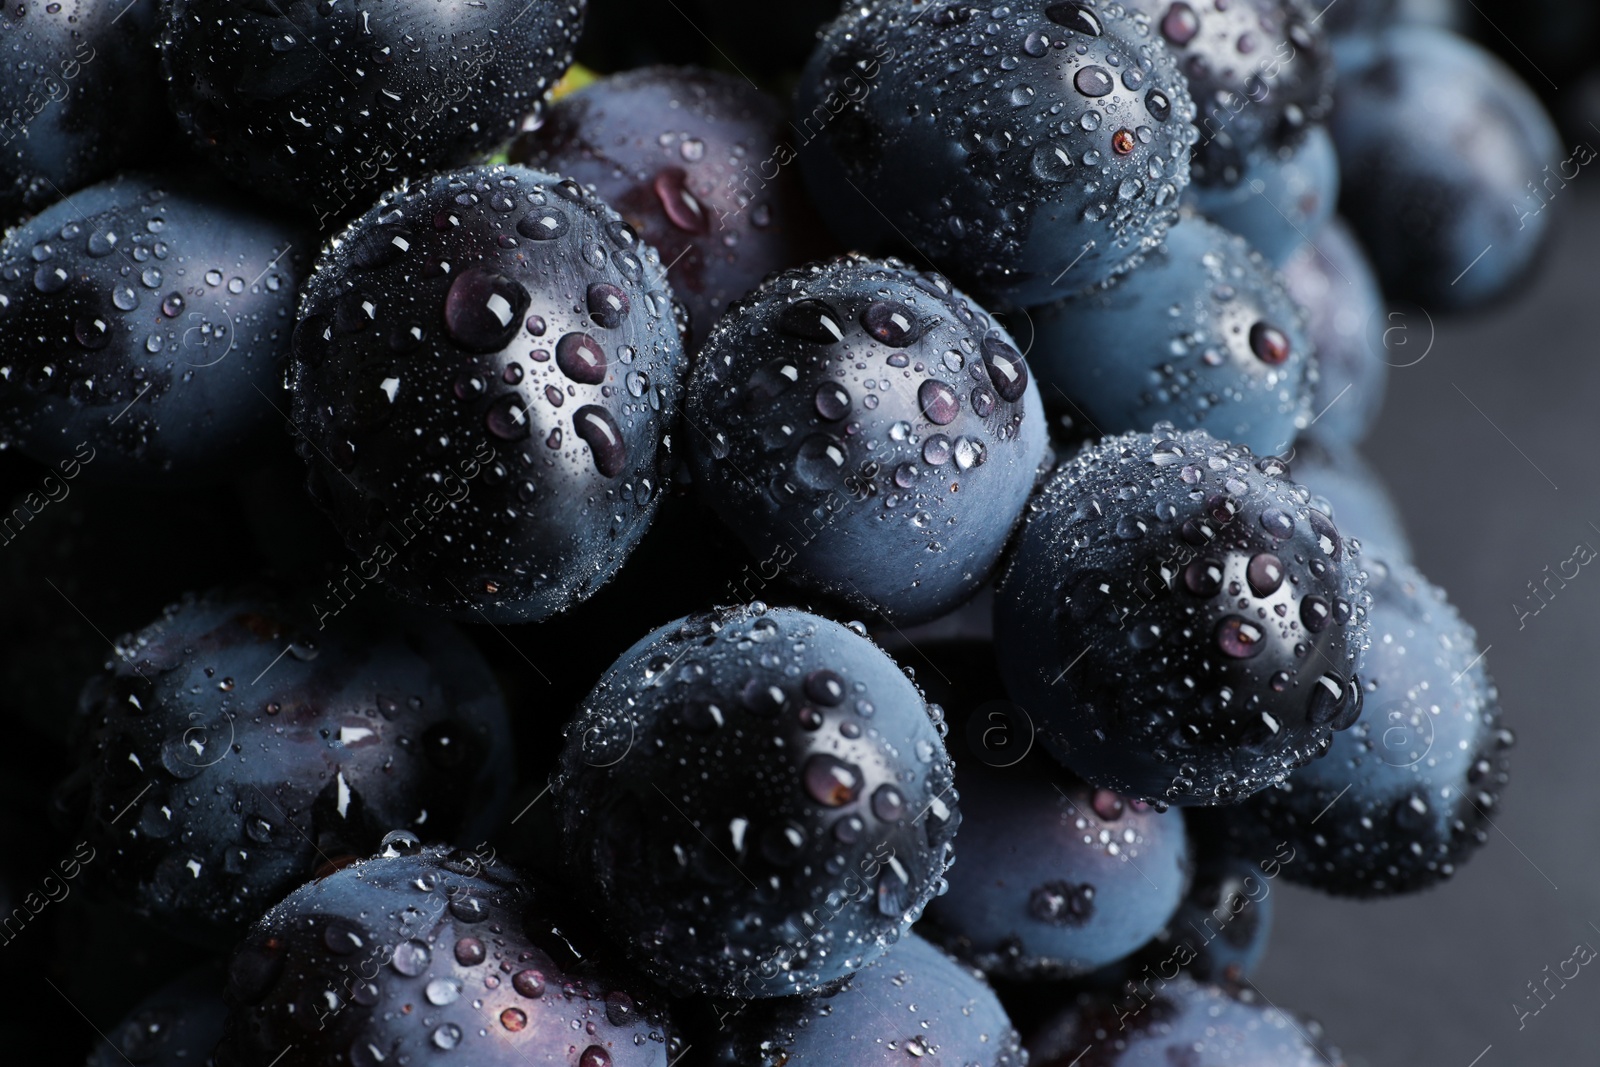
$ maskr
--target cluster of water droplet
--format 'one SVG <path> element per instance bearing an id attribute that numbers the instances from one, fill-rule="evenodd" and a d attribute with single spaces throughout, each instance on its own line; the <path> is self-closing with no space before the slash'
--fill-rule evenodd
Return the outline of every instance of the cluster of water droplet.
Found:
<path id="1" fill-rule="evenodd" d="M 885 955 L 864 965 L 836 994 L 801 1000 L 775 1000 L 747 1006 L 721 1034 L 708 1062 L 719 1067 L 807 1067 L 842 1064 L 892 1067 L 923 1062 L 981 1067 L 1021 1067 L 1029 1061 L 1016 1030 L 981 973 L 954 960 L 922 938 L 912 933 L 901 940 Z"/>
<path id="2" fill-rule="evenodd" d="M 1143 803 L 1044 769 L 1035 762 L 993 770 L 976 761 L 962 764 L 956 780 L 962 796 L 962 862 L 949 872 L 950 891 L 930 904 L 928 935 L 990 974 L 1023 979 L 1059 978 L 1088 973 L 1125 957 L 1160 932 L 1181 901 L 1189 878 L 1189 854 L 1183 819 L 1178 812 L 1158 813 Z"/>
<path id="3" fill-rule="evenodd" d="M 511 151 L 511 160 L 571 177 L 593 188 L 629 221 L 670 266 L 671 284 L 690 314 L 690 349 L 697 349 L 727 307 L 772 272 L 817 258 L 828 250 L 795 168 L 785 107 L 738 75 L 686 67 L 649 67 L 615 74 L 561 98 L 551 107 L 543 126 L 518 138 Z"/>
<path id="4" fill-rule="evenodd" d="M 1325 118 L 1333 106 L 1333 59 L 1318 22 L 1324 5 L 1297 0 L 1126 0 L 1128 6 L 1152 18 L 1163 40 L 1173 52 L 1196 104 L 1199 141 L 1193 153 L 1193 179 L 1199 185 L 1234 185 L 1240 181 L 1252 155 L 1298 144 L 1308 129 Z"/>
<path id="5" fill-rule="evenodd" d="M 232 473 L 228 466 L 257 444 L 275 416 L 262 391 L 271 391 L 290 342 L 296 285 L 305 257 L 290 250 L 299 233 L 232 200 L 201 192 L 187 183 L 132 175 L 118 178 L 56 203 L 9 233 L 0 248 L 0 447 L 12 443 L 44 463 L 93 454 L 92 473 L 150 480 Z"/>
<path id="6" fill-rule="evenodd" d="M 1049 447 L 1038 390 L 1008 332 L 938 274 L 918 272 L 899 261 L 851 256 L 775 274 L 724 316 L 703 348 L 690 383 L 685 415 L 697 485 L 705 498 L 759 558 L 779 560 L 779 570 L 802 586 L 898 621 L 919 621 L 947 613 L 985 582 L 1023 507 Z"/>
<path id="7" fill-rule="evenodd" d="M 549 897 L 497 861 L 437 845 L 422 847 L 413 834 L 398 832 L 385 839 L 383 853 L 302 886 L 267 913 L 232 955 L 227 994 L 232 1010 L 217 1063 L 235 1067 L 322 1067 L 333 1062 L 365 1067 L 417 1061 L 504 1065 L 558 1063 L 589 1067 L 666 1067 L 677 1048 L 659 1006 L 637 998 L 592 965 L 553 923 Z"/>
<path id="8" fill-rule="evenodd" d="M 409 826 L 448 836 L 485 822 L 509 790 L 509 726 L 502 698 L 482 657 L 449 624 L 375 617 L 354 609 L 321 631 L 303 605 L 255 591 L 187 598 L 117 646 L 107 673 L 88 684 L 83 699 L 90 713 L 85 835 L 106 858 L 87 873 L 132 909 L 187 940 L 230 945 L 249 922 L 334 856 L 370 853 L 389 829 Z"/>
<path id="9" fill-rule="evenodd" d="M 641 640 L 606 673 L 571 724 L 555 790 L 563 813 L 564 840 L 573 871 L 602 920 L 640 968 L 679 990 L 745 998 L 814 993 L 884 953 L 941 890 L 958 817 L 941 713 L 860 630 L 789 608 L 757 605 L 679 619 Z"/>
<path id="10" fill-rule="evenodd" d="M 522 117 L 538 111 L 545 91 L 567 70 L 582 24 L 583 0 L 547 0 L 514 8 L 469 0 L 442 0 L 430 4 L 356 5 L 327 0 L 178 0 L 171 4 L 160 47 L 173 109 L 188 136 L 233 182 L 277 200 L 337 221 L 362 209 L 397 178 L 464 163 L 513 135 Z"/>
<path id="11" fill-rule="evenodd" d="M 1249 447 L 1261 454 L 1282 454 L 1311 419 L 1311 399 L 1318 372 L 1303 313 L 1272 266 L 1243 240 L 1199 216 L 1186 214 L 1167 234 L 1161 249 L 1134 271 L 1099 289 L 1035 311 L 1036 341 L 1029 356 L 1043 382 L 1061 388 L 1102 434 L 1135 431 L 1166 421 L 1185 429 L 1201 427 L 1216 437 Z"/>
<path id="12" fill-rule="evenodd" d="M 152 160 L 169 149 L 164 92 L 151 43 L 160 14 L 158 4 L 116 7 L 89 0 L 21 0 L 6 5 L 0 20 L 0 49 L 7 57 L 0 69 L 0 97 L 7 113 L 0 117 L 0 229 L 139 160 Z"/>
<path id="13" fill-rule="evenodd" d="M 314 492 L 358 554 L 397 559 L 381 568 L 384 578 L 404 596 L 475 620 L 522 621 L 547 617 L 586 596 L 614 574 L 647 527 L 657 503 L 684 366 L 679 314 L 656 253 L 602 201 L 571 180 L 515 167 L 484 167 L 444 175 L 394 191 L 329 245 L 307 284 L 295 341 L 294 412 Z"/>
<path id="14" fill-rule="evenodd" d="M 1108 438 L 1062 466 L 1029 505 L 1029 517 L 996 594 L 996 645 L 1007 688 L 1041 726 L 1041 739 L 1056 757 L 1091 782 L 1157 803 L 1222 804 L 1237 802 L 1327 751 L 1334 733 L 1355 723 L 1363 703 L 1354 670 L 1367 639 L 1367 601 L 1358 543 L 1341 536 L 1327 515 L 1309 506 L 1310 492 L 1288 479 L 1288 465 L 1194 431 L 1180 432 L 1164 423 L 1153 433 Z"/>
<path id="15" fill-rule="evenodd" d="M 1436 588 L 1407 563 L 1382 561 L 1373 563 L 1371 623 L 1372 642 L 1361 663 L 1366 703 L 1360 722 L 1336 738 L 1327 756 L 1249 800 L 1250 821 L 1260 822 L 1260 836 L 1289 842 L 1303 853 L 1286 876 L 1338 894 L 1368 896 L 1416 891 L 1448 878 L 1489 837 L 1489 823 L 1507 779 L 1513 733 L 1502 725 L 1497 690 L 1486 672 L 1474 630 Z"/>
<path id="16" fill-rule="evenodd" d="M 911 242 L 966 287 L 987 298 L 1029 305 L 1082 289 L 1128 268 L 1158 241 L 1188 183 L 1195 107 L 1171 56 L 1147 20 L 1116 2 L 1029 2 L 993 7 L 896 1 L 851 7 L 829 28 L 802 78 L 796 120 L 816 142 L 800 152 L 820 211 L 853 248 L 877 234 L 883 241 Z"/>

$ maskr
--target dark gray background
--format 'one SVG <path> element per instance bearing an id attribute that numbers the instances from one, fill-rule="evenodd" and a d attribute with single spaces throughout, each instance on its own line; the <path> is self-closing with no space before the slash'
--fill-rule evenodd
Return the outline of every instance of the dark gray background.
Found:
<path id="1" fill-rule="evenodd" d="M 1538 614 L 1520 621 L 1513 605 L 1537 606 L 1526 585 L 1552 575 L 1580 542 L 1600 547 L 1600 467 L 1596 445 L 1600 374 L 1600 297 L 1595 282 L 1600 233 L 1600 179 L 1589 189 L 1580 178 L 1552 201 L 1554 238 L 1537 276 L 1510 304 L 1467 318 L 1434 318 L 1433 347 L 1418 365 L 1392 370 L 1381 421 L 1363 448 L 1401 508 L 1420 569 L 1444 588 L 1489 649 L 1485 660 L 1500 689 L 1506 722 L 1517 732 L 1511 779 L 1487 846 L 1441 888 L 1389 902 L 1343 902 L 1275 881 L 1276 924 L 1256 985 L 1274 1004 L 1320 1018 L 1353 1067 L 1469 1067 L 1521 1065 L 1600 1064 L 1600 958 L 1587 966 L 1539 1012 L 1520 1022 L 1514 1006 L 1537 1007 L 1526 985 L 1552 975 L 1580 942 L 1600 948 L 1600 576 L 1600 559 L 1583 569 Z M 1393 320 L 1420 349 L 1431 329 L 1425 312 L 1412 307 Z"/>

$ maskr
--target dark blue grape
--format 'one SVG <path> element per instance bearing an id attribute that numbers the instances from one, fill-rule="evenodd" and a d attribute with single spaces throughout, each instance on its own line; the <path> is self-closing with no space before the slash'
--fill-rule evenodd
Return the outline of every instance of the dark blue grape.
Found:
<path id="1" fill-rule="evenodd" d="M 927 934 L 989 973 L 1010 977 L 1063 977 L 1084 974 L 1125 957 L 1156 935 L 1174 914 L 1188 879 L 1188 851 L 1181 813 L 1156 813 L 1148 805 L 1047 769 L 1048 760 L 1038 754 L 1014 766 L 993 769 L 980 760 L 962 761 L 957 774 L 963 812 L 962 855 L 948 876 L 950 891 L 929 905 Z"/>
<path id="2" fill-rule="evenodd" d="M 1028 0 L 1010 7 L 1010 17 L 989 19 L 970 5 L 930 5 L 914 0 L 848 7 L 827 30 L 803 74 L 795 106 L 800 158 L 820 212 L 845 245 L 867 251 L 917 251 L 980 298 L 1029 305 L 1085 289 L 1131 266 L 1158 243 L 1187 184 L 1195 107 L 1170 54 L 1150 25 L 1116 2 L 1097 5 Z"/>
<path id="3" fill-rule="evenodd" d="M 1336 730 L 1349 728 L 1361 711 L 1356 663 L 1366 641 L 1364 574 L 1356 549 L 1323 513 L 1309 507 L 1310 492 L 1287 479 L 1287 465 L 1195 432 L 1165 428 L 1107 439 L 1060 467 L 1035 500 L 1011 561 L 996 590 L 996 647 L 1008 690 L 1040 727 L 1040 740 L 1059 760 L 1092 783 L 1150 801 L 1194 805 L 1235 803 L 1325 752 Z"/>
<path id="4" fill-rule="evenodd" d="M 569 729 L 556 789 L 569 865 L 582 894 L 638 968 L 677 988 L 740 998 L 815 993 L 885 952 L 940 889 L 959 815 L 939 725 L 913 685 L 887 655 L 846 627 L 794 609 L 768 609 L 759 605 L 678 619 L 637 642 L 602 678 Z"/>
<path id="5" fill-rule="evenodd" d="M 1386 294 L 1449 310 L 1472 308 L 1506 292 L 1530 271 L 1553 214 L 1543 206 L 1576 172 L 1574 162 L 1565 163 L 1557 131 L 1536 97 L 1504 64 L 1482 48 L 1449 32 L 1419 27 L 1398 27 L 1374 36 L 1350 37 L 1339 46 L 1340 104 L 1329 122 L 1341 163 L 1341 210 L 1371 257 Z"/>
<path id="6" fill-rule="evenodd" d="M 160 48 L 173 108 L 188 136 L 230 179 L 247 188 L 317 214 L 321 228 L 357 213 L 399 178 L 466 163 L 514 134 L 524 116 L 539 113 L 543 95 L 568 67 L 583 17 L 584 0 L 551 0 L 518 8 L 458 0 L 368 8 L 303 0 L 177 0 L 170 4 Z"/>
<path id="7" fill-rule="evenodd" d="M 472 621 L 538 621 L 584 600 L 614 575 L 647 529 L 662 493 L 668 439 L 685 370 L 680 321 L 659 260 L 606 204 L 571 180 L 514 166 L 478 168 L 435 177 L 388 195 L 326 249 L 302 301 L 291 384 L 300 453 L 310 466 L 310 487 L 353 551 L 403 597 Z"/>
<path id="8" fill-rule="evenodd" d="M 1180 977 L 1167 981 L 1147 981 L 1114 993 L 1085 993 L 1028 1041 L 1030 1067 L 1267 1067 L 1343 1067 L 1345 1061 L 1336 1049 L 1324 1047 L 1322 1028 L 1314 1022 L 1298 1019 L 1266 1003 L 1251 990 L 1234 991 Z"/>
<path id="9" fill-rule="evenodd" d="M 118 645 L 111 668 L 84 689 L 90 732 L 86 764 L 87 840 L 101 856 L 87 871 L 100 892 L 179 937 L 224 946 L 283 894 L 338 858 L 369 853 L 393 829 L 428 826 L 431 833 L 481 839 L 511 788 L 506 709 L 487 665 L 452 625 L 398 615 L 378 599 L 330 615 L 317 590 L 252 590 L 188 598 Z"/>
<path id="10" fill-rule="evenodd" d="M 1369 262 L 1346 224 L 1336 217 L 1296 250 L 1283 265 L 1283 279 L 1289 295 L 1306 311 L 1308 335 L 1316 354 L 1318 373 L 1312 397 L 1313 418 L 1304 435 L 1335 445 L 1354 445 L 1367 435 L 1381 410 L 1390 366 L 1405 366 L 1425 356 L 1426 341 L 1418 339 L 1416 349 L 1410 349 L 1405 312 L 1388 313 Z"/>
<path id="11" fill-rule="evenodd" d="M 917 272 L 901 262 L 851 256 L 777 274 L 729 310 L 703 348 L 690 381 L 686 412 L 690 456 L 699 492 L 754 554 L 801 587 L 900 624 L 943 615 L 971 596 L 991 572 L 1038 477 L 1048 447 L 1042 407 L 1027 364 L 1005 329 L 939 275 Z"/>
<path id="12" fill-rule="evenodd" d="M 117 178 L 57 202 L 8 234 L 0 249 L 0 436 L 34 458 L 56 467 L 79 466 L 90 480 L 172 485 L 231 479 L 269 441 L 282 416 L 274 410 L 292 334 L 297 283 L 305 271 L 310 243 L 297 226 L 286 224 L 243 200 L 202 188 L 188 179 L 136 175 Z"/>
<path id="13" fill-rule="evenodd" d="M 867 963 L 838 990 L 814 997 L 771 1000 L 748 1005 L 728 1022 L 707 1062 L 720 1067 L 902 1067 L 909 1063 L 971 1067 L 1022 1067 L 1026 1060 L 1017 1032 L 980 972 L 963 966 L 915 934 L 906 935 L 884 955 Z"/>
<path id="14" fill-rule="evenodd" d="M 1045 391 L 1064 393 L 1099 435 L 1146 430 L 1163 421 L 1249 446 L 1261 454 L 1284 453 L 1310 418 L 1315 363 L 1303 313 L 1288 294 L 1278 273 L 1240 238 L 1197 216 L 1185 215 L 1167 235 L 1160 251 L 1107 286 L 1033 312 L 1037 340 L 1029 353 Z"/>
<path id="15" fill-rule="evenodd" d="M 695 68 L 655 67 L 628 71 L 595 82 L 555 102 L 541 127 L 519 138 L 510 152 L 513 161 L 570 177 L 592 187 L 623 216 L 637 239 L 658 251 L 691 321 L 690 348 L 698 348 L 724 311 L 771 272 L 811 260 L 832 251 L 799 182 L 783 106 L 739 77 Z M 619 265 L 632 266 L 635 249 L 612 252 Z"/>
<path id="16" fill-rule="evenodd" d="M 1339 166 L 1333 143 L 1324 126 L 1312 126 L 1297 146 L 1259 150 L 1248 157 L 1239 181 L 1231 185 L 1190 185 L 1185 200 L 1208 219 L 1246 239 L 1248 243 L 1275 264 L 1284 265 L 1296 250 L 1318 235 L 1333 215 L 1338 201 Z"/>
<path id="17" fill-rule="evenodd" d="M 1502 723 L 1497 690 L 1486 673 L 1476 636 L 1438 589 L 1405 563 L 1374 559 L 1371 608 L 1372 644 L 1362 661 L 1366 705 L 1360 723 L 1335 740 L 1325 759 L 1295 772 L 1280 786 L 1257 794 L 1246 807 L 1258 827 L 1244 826 L 1245 839 L 1286 840 L 1301 856 L 1283 869 L 1287 878 L 1344 896 L 1381 896 L 1417 891 L 1449 878 L 1490 837 L 1490 825 L 1509 775 L 1507 754 L 1514 737 Z"/>
<path id="18" fill-rule="evenodd" d="M 217 1059 L 218 1067 L 319 1067 L 336 1062 L 369 1067 L 414 1058 L 450 1058 L 487 1067 L 555 1063 L 592 1067 L 667 1067 L 683 1051 L 663 1009 L 650 991 L 625 983 L 597 952 L 591 931 L 574 928 L 569 910 L 551 886 L 522 878 L 487 851 L 468 852 L 437 845 L 421 847 L 414 835 L 400 831 L 386 838 L 382 853 L 298 887 L 258 921 L 230 957 L 227 999 L 230 1011 Z"/>

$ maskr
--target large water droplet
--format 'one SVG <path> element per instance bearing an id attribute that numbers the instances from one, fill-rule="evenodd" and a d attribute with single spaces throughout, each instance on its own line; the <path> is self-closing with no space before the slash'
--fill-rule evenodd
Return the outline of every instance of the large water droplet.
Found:
<path id="1" fill-rule="evenodd" d="M 668 219 L 679 229 L 692 234 L 703 234 L 709 232 L 709 214 L 701 203 L 687 187 L 687 174 L 682 168 L 672 167 L 659 172 L 653 183 L 653 189 Z"/>
<path id="2" fill-rule="evenodd" d="M 421 975 L 427 968 L 431 960 L 431 950 L 427 944 L 418 940 L 408 940 L 397 946 L 391 960 L 391 965 L 396 972 L 407 977 L 415 977 Z"/>
<path id="3" fill-rule="evenodd" d="M 1111 75 L 1101 66 L 1085 66 L 1077 71 L 1074 77 L 1074 87 L 1084 96 L 1095 98 L 1106 96 L 1114 90 L 1115 83 Z"/>
<path id="4" fill-rule="evenodd" d="M 555 352 L 557 365 L 568 378 L 582 384 L 600 384 L 606 379 L 607 361 L 604 349 L 597 340 L 585 333 L 568 333 L 558 341 Z"/>
<path id="5" fill-rule="evenodd" d="M 490 405 L 485 415 L 485 424 L 490 433 L 502 440 L 512 441 L 524 438 L 530 433 L 530 422 L 523 399 L 519 394 L 509 394 L 499 398 Z"/>
<path id="6" fill-rule="evenodd" d="M 1071 180 L 1074 166 L 1070 153 L 1064 145 L 1050 143 L 1038 145 L 1031 156 L 1031 168 L 1037 177 L 1053 183 L 1064 183 Z"/>
<path id="7" fill-rule="evenodd" d="M 1291 353 L 1291 346 L 1288 338 L 1284 332 L 1265 322 L 1256 322 L 1251 328 L 1249 334 L 1249 343 L 1252 351 L 1261 361 L 1270 365 L 1280 365 L 1287 361 Z"/>
<path id="8" fill-rule="evenodd" d="M 863 784 L 862 774 L 858 768 L 824 752 L 809 757 L 804 766 L 802 778 L 807 792 L 817 802 L 829 807 L 840 807 L 855 801 L 859 795 Z"/>
<path id="9" fill-rule="evenodd" d="M 607 283 L 601 282 L 590 285 L 587 292 L 588 309 L 592 319 L 603 328 L 617 328 L 623 323 L 630 309 L 630 301 L 625 292 L 617 286 Z"/>
<path id="10" fill-rule="evenodd" d="M 622 431 L 609 411 L 597 405 L 585 405 L 574 414 L 574 429 L 578 436 L 589 446 L 595 467 L 603 477 L 614 478 L 621 474 L 627 467 L 628 454 Z"/>
<path id="11" fill-rule="evenodd" d="M 907 347 L 916 341 L 923 332 L 912 311 L 903 304 L 893 301 L 880 300 L 868 305 L 861 314 L 860 322 L 870 335 L 883 344 L 896 348 Z"/>
<path id="12" fill-rule="evenodd" d="M 783 333 L 803 340 L 821 344 L 833 344 L 843 339 L 842 319 L 832 308 L 821 300 L 807 299 L 786 306 L 779 316 L 779 328 Z"/>
<path id="13" fill-rule="evenodd" d="M 516 230 L 524 237 L 535 240 L 552 240 L 564 236 L 570 227 L 568 216 L 559 208 L 552 206 L 543 206 L 535 209 L 517 223 Z"/>
<path id="14" fill-rule="evenodd" d="M 1028 384 L 1028 374 L 1025 360 L 1015 348 L 998 336 L 991 334 L 982 343 L 983 360 L 991 381 L 1000 397 L 1007 402 L 1015 402 L 1023 397 Z"/>
<path id="15" fill-rule="evenodd" d="M 1285 572 L 1281 560 L 1273 553 L 1260 553 L 1253 557 L 1247 567 L 1247 579 L 1253 592 L 1258 596 L 1264 597 L 1272 594 L 1281 586 Z"/>
<path id="16" fill-rule="evenodd" d="M 828 434 L 813 434 L 804 440 L 796 454 L 795 473 L 798 479 L 809 488 L 820 490 L 830 488 L 839 482 L 847 457 L 847 452 L 842 442 Z"/>
<path id="17" fill-rule="evenodd" d="M 1169 42 L 1180 47 L 1189 43 L 1199 31 L 1199 19 L 1193 8 L 1188 3 L 1176 2 L 1171 5 L 1161 20 L 1160 27 L 1162 34 Z"/>
<path id="18" fill-rule="evenodd" d="M 516 334 L 530 302 L 530 296 L 519 282 L 485 268 L 474 268 L 461 273 L 451 285 L 445 301 L 445 323 L 450 336 L 461 345 L 475 351 L 490 352 L 504 348 Z"/>
<path id="19" fill-rule="evenodd" d="M 959 398 L 955 390 L 945 382 L 935 379 L 927 379 L 920 385 L 918 392 L 918 401 L 924 416 L 936 425 L 948 425 L 959 416 Z"/>
<path id="20" fill-rule="evenodd" d="M 1099 18 L 1082 3 L 1069 2 L 1052 4 L 1044 10 L 1048 19 L 1071 30 L 1093 37 L 1099 37 L 1103 31 Z"/>
<path id="21" fill-rule="evenodd" d="M 838 382 L 824 382 L 816 391 L 814 399 L 816 411 L 824 420 L 837 421 L 849 413 L 851 406 L 851 396 L 847 389 Z"/>
<path id="22" fill-rule="evenodd" d="M 1228 656 L 1240 659 L 1252 658 L 1260 653 L 1265 644 L 1266 634 L 1260 625 L 1236 615 L 1227 615 L 1217 624 L 1215 636 L 1218 647 Z"/>

